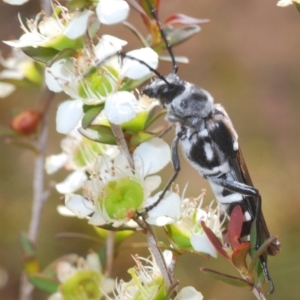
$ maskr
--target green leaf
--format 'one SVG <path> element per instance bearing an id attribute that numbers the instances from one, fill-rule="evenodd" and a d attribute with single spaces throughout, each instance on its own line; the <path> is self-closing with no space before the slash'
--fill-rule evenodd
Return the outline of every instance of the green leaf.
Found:
<path id="1" fill-rule="evenodd" d="M 37 47 L 38 48 L 30 47 L 26 47 L 22 48 L 22 50 L 24 53 L 33 59 L 37 61 L 39 61 L 43 63 L 47 63 L 53 59 L 53 57 L 59 53 L 59 51 L 55 49 L 51 48 Z"/>
<path id="2" fill-rule="evenodd" d="M 36 287 L 48 293 L 54 293 L 58 290 L 59 286 L 59 284 L 58 280 L 55 279 L 41 274 L 33 274 L 35 275 L 30 275 L 29 278 L 30 282 Z"/>
<path id="3" fill-rule="evenodd" d="M 23 252 L 26 258 L 27 257 L 31 257 L 35 255 L 36 253 L 35 248 L 32 243 L 25 234 L 21 234 L 21 244 Z"/>
<path id="4" fill-rule="evenodd" d="M 60 60 L 64 58 L 68 58 L 73 56 L 76 52 L 74 49 L 68 48 L 66 49 L 64 49 L 58 52 L 57 54 L 53 56 L 51 60 L 48 61 L 47 66 L 49 67 L 55 62 Z"/>
<path id="5" fill-rule="evenodd" d="M 277 238 L 276 236 L 272 236 L 265 240 L 264 242 L 257 251 L 255 249 L 251 251 L 251 255 L 252 259 L 251 263 L 249 267 L 250 270 L 252 270 L 256 261 L 262 255 L 268 256 L 266 254 L 267 249 Z M 253 246 L 252 248 L 254 248 Z"/>
<path id="6" fill-rule="evenodd" d="M 39 154 L 39 149 L 37 149 L 35 144 L 30 141 L 26 141 L 25 139 L 22 139 L 22 137 L 18 138 L 18 136 L 16 137 L 11 137 L 7 142 L 7 144 L 12 145 L 19 147 L 23 149 L 29 150 L 35 154 Z"/>
<path id="7" fill-rule="evenodd" d="M 135 148 L 136 147 L 142 143 L 148 140 L 149 140 L 155 136 L 155 135 L 145 132 L 141 131 L 136 134 L 133 135 L 130 140 L 129 145 L 130 148 L 133 147 Z"/>
<path id="8" fill-rule="evenodd" d="M 215 271 L 210 269 L 204 268 L 200 268 L 200 271 L 204 272 L 204 273 L 209 275 L 214 278 L 222 281 L 228 284 L 238 287 L 245 288 L 249 290 L 251 290 L 253 289 L 253 285 L 245 280 L 244 279 L 233 276 Z"/>
<path id="9" fill-rule="evenodd" d="M 110 127 L 102 125 L 92 125 L 87 128 L 79 128 L 78 130 L 81 134 L 87 138 L 96 142 L 112 145 L 116 145 L 117 144 L 114 136 L 112 131 Z"/>
<path id="10" fill-rule="evenodd" d="M 151 11 L 154 8 L 156 8 L 157 12 L 158 12 L 160 4 L 160 0 L 139 0 L 140 4 L 150 19 L 154 19 L 153 18 Z"/>
<path id="11" fill-rule="evenodd" d="M 137 80 L 127 79 L 124 80 L 122 86 L 119 90 L 122 91 L 131 91 L 142 85 L 144 83 L 153 76 L 151 74 Z"/>
<path id="12" fill-rule="evenodd" d="M 166 115 L 166 110 L 163 110 L 158 113 L 154 115 L 153 115 L 155 110 L 155 106 L 150 112 L 144 126 L 145 130 L 146 129 L 151 125 L 157 120 Z"/>
<path id="13" fill-rule="evenodd" d="M 96 106 L 91 106 L 85 105 L 84 107 L 84 111 L 85 113 L 82 120 L 82 126 L 85 130 L 88 127 L 99 114 L 103 109 L 104 107 L 104 103 L 102 103 Z"/>
<path id="14" fill-rule="evenodd" d="M 171 28 L 173 29 L 167 28 L 165 29 L 168 40 L 171 46 L 175 46 L 187 40 L 200 31 L 200 27 L 197 25 L 187 25 L 177 28 Z M 155 45 L 154 50 L 159 53 L 161 51 L 165 49 L 166 47 L 165 43 L 162 40 L 159 44 Z"/>
<path id="15" fill-rule="evenodd" d="M 93 1 L 89 0 L 68 0 L 67 3 L 67 5 L 70 11 L 73 11 L 83 9 L 90 6 L 91 4 L 92 6 Z"/>
<path id="16" fill-rule="evenodd" d="M 298 11 L 299 13 L 300 11 L 300 4 L 295 2 L 294 3 Z"/>

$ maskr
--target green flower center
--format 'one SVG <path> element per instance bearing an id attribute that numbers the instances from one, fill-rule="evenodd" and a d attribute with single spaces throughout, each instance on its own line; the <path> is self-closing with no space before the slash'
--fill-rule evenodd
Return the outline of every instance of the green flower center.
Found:
<path id="1" fill-rule="evenodd" d="M 100 283 L 100 278 L 99 274 L 93 271 L 89 270 L 84 270 L 78 272 L 61 285 L 60 291 L 64 297 L 64 300 L 80 300 L 84 299 L 89 300 L 98 300 L 101 298 Z"/>
<path id="2" fill-rule="evenodd" d="M 143 203 L 144 197 L 144 192 L 142 186 L 135 180 L 131 178 L 124 178 L 117 181 L 110 181 L 107 185 L 102 191 L 98 199 L 99 203 L 102 208 L 103 204 L 110 218 L 119 220 L 131 218 L 134 214 L 136 210 L 140 208 Z"/>

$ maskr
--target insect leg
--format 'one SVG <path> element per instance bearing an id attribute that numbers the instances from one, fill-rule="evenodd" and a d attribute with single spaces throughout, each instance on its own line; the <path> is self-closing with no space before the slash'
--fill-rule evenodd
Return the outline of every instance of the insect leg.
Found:
<path id="1" fill-rule="evenodd" d="M 178 134 L 173 141 L 171 149 L 171 158 L 174 170 L 174 172 L 173 176 L 172 176 L 157 200 L 152 204 L 146 207 L 145 210 L 146 212 L 149 211 L 155 207 L 163 198 L 167 191 L 170 187 L 178 175 L 178 174 L 180 170 L 180 162 L 178 152 L 178 144 L 180 139 L 180 135 Z"/>
<path id="2" fill-rule="evenodd" d="M 256 240 L 255 247 L 256 251 L 260 246 L 261 244 L 261 240 L 259 232 L 259 223 L 261 211 L 261 197 L 258 190 L 253 187 L 237 181 L 229 181 L 225 179 L 219 178 L 214 176 L 210 176 L 206 175 L 205 178 L 215 183 L 216 184 L 221 186 L 228 190 L 241 194 L 245 196 L 249 196 L 256 197 L 257 199 L 256 203 L 255 208 L 254 216 L 253 216 L 256 223 L 257 232 L 256 233 Z"/>
<path id="3" fill-rule="evenodd" d="M 204 175 L 204 178 L 233 192 L 235 192 L 241 194 L 245 196 L 252 196 L 260 198 L 259 191 L 253 187 L 237 181 L 229 181 L 225 179 L 219 178 L 214 176 Z"/>
<path id="4" fill-rule="evenodd" d="M 261 238 L 259 230 L 260 223 L 261 205 L 261 197 L 258 190 L 251 186 L 235 181 L 229 181 L 224 179 L 206 175 L 205 178 L 233 192 L 241 194 L 245 196 L 253 196 L 257 198 L 256 204 L 255 211 L 254 221 L 256 222 L 256 236 L 255 249 L 258 250 L 261 245 Z M 265 257 L 262 254 L 259 258 L 261 263 L 266 280 L 270 283 L 271 287 L 270 288 L 270 294 L 274 292 L 274 284 L 270 276 L 267 266 L 267 262 Z"/>

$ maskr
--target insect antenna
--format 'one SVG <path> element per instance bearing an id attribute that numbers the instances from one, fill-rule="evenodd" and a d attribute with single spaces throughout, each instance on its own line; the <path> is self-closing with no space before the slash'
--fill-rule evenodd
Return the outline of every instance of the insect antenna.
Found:
<path id="1" fill-rule="evenodd" d="M 148 0 L 147 3 L 152 15 L 155 20 L 160 32 L 161 37 L 165 43 L 167 50 L 171 58 L 173 67 L 172 73 L 175 74 L 176 74 L 178 70 L 178 66 L 176 62 L 174 54 L 171 46 L 165 34 L 160 21 L 159 20 L 156 7 L 152 6 L 150 2 Z"/>
<path id="2" fill-rule="evenodd" d="M 122 57 L 123 58 L 127 58 L 133 60 L 134 60 L 145 66 L 158 77 L 162 80 L 168 85 L 169 85 L 169 83 L 162 74 L 160 74 L 157 70 L 153 68 L 144 61 L 135 57 L 126 54 L 126 53 L 119 51 L 117 51 L 117 52 L 110 55 L 109 55 L 99 62 L 88 71 L 84 76 L 85 78 L 91 75 L 92 74 L 102 65 L 108 60 L 116 56 Z"/>

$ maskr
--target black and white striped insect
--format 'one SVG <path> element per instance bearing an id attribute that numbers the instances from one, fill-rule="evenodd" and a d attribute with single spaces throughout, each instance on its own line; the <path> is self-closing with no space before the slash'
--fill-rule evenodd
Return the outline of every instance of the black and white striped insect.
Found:
<path id="1" fill-rule="evenodd" d="M 152 98 L 158 99 L 163 107 L 167 110 L 166 119 L 176 125 L 176 135 L 172 145 L 172 161 L 175 172 L 158 200 L 150 207 L 146 207 L 149 212 L 163 197 L 165 193 L 177 176 L 180 170 L 180 162 L 178 152 L 178 145 L 181 144 L 183 152 L 189 162 L 199 173 L 203 177 L 207 179 L 222 209 L 230 216 L 232 209 L 239 204 L 244 214 L 243 230 L 240 238 L 249 237 L 251 224 L 256 221 L 256 242 L 253 246 L 257 250 L 270 235 L 261 209 L 261 197 L 258 190 L 254 187 L 251 180 L 238 143 L 238 136 L 226 111 L 220 104 L 215 104 L 212 96 L 207 91 L 179 78 L 176 74 L 178 70 L 172 50 L 162 29 L 154 8 L 152 8 L 152 14 L 158 25 L 160 32 L 173 63 L 173 72 L 165 77 L 155 71 L 157 78 L 143 88 L 142 93 Z M 266 280 L 270 282 L 270 294 L 275 290 L 267 266 L 266 255 L 261 255 L 260 260 Z M 280 250 L 280 243 L 276 239 L 267 249 L 267 255 L 276 255 Z"/>

